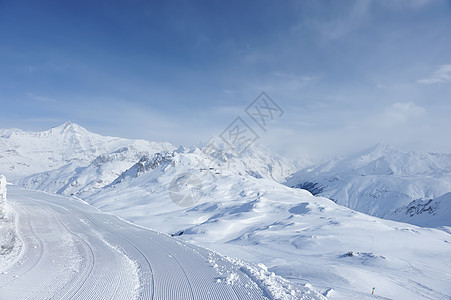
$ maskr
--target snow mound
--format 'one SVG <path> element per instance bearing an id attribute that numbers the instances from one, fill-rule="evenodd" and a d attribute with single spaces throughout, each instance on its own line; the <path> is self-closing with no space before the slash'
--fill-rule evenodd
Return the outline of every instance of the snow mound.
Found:
<path id="1" fill-rule="evenodd" d="M 11 213 L 10 209 L 6 200 L 7 194 L 7 183 L 6 178 L 4 175 L 0 175 L 0 220 L 8 221 L 11 217 Z"/>
<path id="2" fill-rule="evenodd" d="M 0 175 L 0 205 L 4 205 L 2 204 L 6 203 L 7 189 L 6 185 L 7 185 L 6 177 L 4 175 Z M 0 215 L 0 217 L 2 216 L 4 215 Z"/>
<path id="3" fill-rule="evenodd" d="M 263 263 L 254 264 L 248 263 L 238 259 L 220 255 L 216 253 L 209 253 L 209 262 L 221 276 L 217 281 L 218 283 L 222 282 L 229 285 L 239 285 L 240 281 L 239 272 L 222 267 L 221 261 L 227 261 L 232 263 L 233 267 L 238 269 L 245 274 L 263 290 L 269 299 L 280 300 L 323 300 L 328 299 L 316 291 L 308 284 L 302 285 L 296 285 L 268 270 L 268 269 Z"/>
<path id="4" fill-rule="evenodd" d="M 12 210 L 6 200 L 7 190 L 7 183 L 5 175 L 0 175 L 0 273 L 9 265 L 13 262 L 14 258 L 19 254 L 21 244 L 19 239 L 16 233 L 14 219 L 14 215 Z"/>

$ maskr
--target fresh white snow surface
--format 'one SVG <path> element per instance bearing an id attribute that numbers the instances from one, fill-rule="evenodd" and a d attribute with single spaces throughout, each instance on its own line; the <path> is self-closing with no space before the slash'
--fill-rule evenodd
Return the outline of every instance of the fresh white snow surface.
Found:
<path id="1" fill-rule="evenodd" d="M 396 219 L 436 228 L 426 228 L 372 217 L 337 204 L 326 198 L 316 197 L 304 190 L 291 188 L 279 183 L 294 170 L 291 164 L 254 146 L 239 156 L 216 140 L 205 146 L 186 149 L 167 146 L 157 151 L 151 150 L 141 156 L 124 142 L 119 149 L 115 146 L 84 159 L 72 151 L 78 144 L 70 145 L 81 129 L 72 124 L 66 126 L 72 127 L 61 139 L 67 147 L 65 156 L 76 157 L 80 160 L 61 161 L 53 169 L 49 166 L 17 182 L 28 188 L 78 197 L 103 211 L 118 215 L 124 219 L 175 236 L 170 239 L 178 242 L 187 241 L 219 252 L 227 257 L 211 252 L 204 256 L 218 275 L 214 282 L 234 286 L 239 282 L 239 274 L 246 274 L 259 288 L 265 297 L 277 299 L 299 299 L 319 296 L 314 289 L 331 299 L 449 299 L 451 295 L 451 244 L 450 226 L 449 194 L 437 197 L 449 191 L 451 160 L 448 155 L 400 153 L 387 146 L 380 145 L 343 161 L 335 160 L 314 171 L 306 170 L 306 178 L 329 184 L 323 191 L 344 191 L 347 201 L 341 204 L 373 214 L 397 214 Z M 100 237 L 104 244 L 123 254 L 130 265 L 140 262 L 128 254 L 128 250 L 113 240 Z M 30 154 L 25 141 L 17 144 L 16 152 Z M 17 166 L 30 158 L 15 156 Z M 70 198 L 61 197 L 54 200 L 62 204 Z M 232 263 L 224 269 L 218 261 Z M 0 164 L 6 161 L 14 165 L 13 160 L 0 158 Z M 29 170 L 39 170 L 39 166 L 30 164 Z M 48 157 L 56 157 L 48 146 Z M 63 129 L 54 135 L 65 134 Z M 40 138 L 40 143 L 48 143 Z"/>
<path id="2" fill-rule="evenodd" d="M 225 174 L 212 180 L 209 175 L 198 170 L 195 174 L 203 184 L 198 202 L 189 207 L 181 207 L 172 202 L 166 190 L 172 177 L 176 175 L 173 168 L 166 166 L 145 173 L 138 177 L 125 180 L 94 195 L 89 201 L 102 210 L 117 214 L 128 220 L 161 231 L 177 235 L 184 232 L 179 238 L 219 251 L 224 254 L 256 263 L 263 262 L 270 271 L 300 285 L 311 285 L 333 299 L 370 299 L 377 297 L 388 299 L 449 299 L 451 295 L 451 272 L 449 268 L 451 261 L 451 235 L 443 230 L 421 228 L 413 225 L 375 218 L 340 206 L 325 198 L 315 197 L 305 190 L 292 189 L 277 183 L 270 179 L 247 177 Z M 185 171 L 195 172 L 186 161 L 177 163 L 177 166 L 186 165 Z M 371 288 L 376 286 L 376 296 L 371 295 Z"/>
<path id="3" fill-rule="evenodd" d="M 9 200 L 16 213 L 18 234 L 23 243 L 22 252 L 12 261 L 0 269 L 0 299 L 257 299 L 323 299 L 325 298 L 307 287 L 295 288 L 285 280 L 269 275 L 265 276 L 265 270 L 261 267 L 243 263 L 239 264 L 216 253 L 188 244 L 170 236 L 132 225 L 112 215 L 102 213 L 83 202 L 75 199 L 10 187 Z"/>

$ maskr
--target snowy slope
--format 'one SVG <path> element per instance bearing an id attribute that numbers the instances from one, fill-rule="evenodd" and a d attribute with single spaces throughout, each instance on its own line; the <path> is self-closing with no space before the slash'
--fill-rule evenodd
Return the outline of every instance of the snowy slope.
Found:
<path id="1" fill-rule="evenodd" d="M 406 211 L 408 203 L 415 204 L 414 200 L 429 200 L 443 195 L 451 191 L 451 154 L 422 153 L 410 152 L 406 153 L 396 150 L 386 145 L 377 145 L 357 154 L 342 158 L 338 158 L 318 165 L 301 170 L 288 179 L 286 184 L 291 187 L 305 188 L 315 194 L 332 199 L 339 204 L 371 215 L 414 223 L 422 218 L 420 217 L 411 218 L 410 213 Z M 436 222 L 429 223 L 434 226 L 447 225 L 437 218 Z M 436 205 L 444 205 L 443 200 Z M 451 214 L 447 217 L 451 219 Z"/>
<path id="2" fill-rule="evenodd" d="M 415 200 L 404 206 L 396 210 L 389 217 L 389 218 L 398 220 L 402 222 L 407 222 L 421 226 L 431 227 L 440 226 L 451 226 L 451 192 L 436 198 L 427 200 Z"/>
<path id="3" fill-rule="evenodd" d="M 27 188 L 42 190 L 66 195 L 77 194 L 89 194 L 109 184 L 126 170 L 136 163 L 146 152 L 141 151 L 131 146 L 126 146 L 110 153 L 106 153 L 98 156 L 90 162 L 80 161 L 82 162 L 72 162 L 54 170 L 38 173 L 19 180 L 19 184 Z"/>
<path id="4" fill-rule="evenodd" d="M 10 194 L 10 200 L 17 214 L 20 237 L 24 245 L 19 257 L 6 266 L 0 269 L 0 294 L 3 299 L 207 299 L 326 299 L 308 287 L 295 287 L 282 278 L 272 275 L 262 266 L 248 264 L 241 261 L 233 261 L 215 253 L 180 241 L 172 237 L 126 223 L 115 216 L 104 214 L 80 201 L 42 193 L 13 188 Z"/>
<path id="5" fill-rule="evenodd" d="M 177 239 L 189 241 L 233 257 L 238 257 L 260 265 L 257 269 L 245 268 L 247 273 L 273 277 L 279 275 L 290 279 L 301 290 L 311 285 L 332 299 L 363 299 L 377 297 L 384 299 L 449 299 L 451 292 L 448 284 L 451 278 L 448 266 L 451 261 L 450 228 L 424 229 L 411 225 L 375 218 L 338 205 L 325 198 L 315 197 L 303 190 L 290 188 L 279 183 L 294 170 L 292 164 L 255 146 L 238 156 L 217 139 L 208 144 L 191 148 L 167 149 L 135 157 L 126 151 L 124 156 L 108 152 L 95 162 L 98 155 L 79 164 L 76 160 L 62 165 L 58 168 L 33 175 L 20 182 L 27 187 L 80 197 L 101 210 L 115 214 L 135 223 L 172 235 Z M 444 194 L 448 183 L 449 157 L 445 155 L 426 155 L 422 157 L 415 154 L 410 158 L 392 165 L 387 158 L 393 150 L 387 147 L 379 146 L 354 157 L 355 161 L 340 162 L 336 160 L 324 165 L 319 175 L 330 170 L 344 170 L 343 176 L 326 182 L 344 181 L 358 178 L 354 190 L 370 189 L 372 184 L 398 188 L 404 180 L 417 180 L 419 184 L 429 184 L 433 192 L 442 186 Z M 374 202 L 366 202 L 367 207 L 384 210 L 386 205 L 369 197 Z M 392 211 L 410 203 L 409 199 L 386 211 Z M 120 164 L 122 157 L 128 158 L 129 167 Z M 371 288 L 376 286 L 376 296 L 371 296 Z M 231 274 L 224 281 L 235 281 Z M 324 188 L 312 182 L 310 187 Z M 229 259 L 240 265 L 240 260 Z M 263 279 L 259 286 L 266 286 Z"/>
<path id="6" fill-rule="evenodd" d="M 138 151 L 141 155 L 174 149 L 174 147 L 168 143 L 157 143 L 140 140 L 131 140 L 111 137 L 107 137 L 92 133 L 80 126 L 70 122 L 68 122 L 62 125 L 43 132 L 28 132 L 17 129 L 0 129 L 0 168 L 10 181 L 14 182 L 26 176 L 45 171 L 56 169 L 71 163 L 84 167 L 95 159 L 101 155 L 109 155 L 124 148 L 135 156 Z"/>
<path id="7" fill-rule="evenodd" d="M 178 161 L 185 161 L 193 166 L 197 166 L 198 171 L 202 171 L 216 175 L 224 172 L 232 174 L 251 176 L 257 178 L 270 178 L 277 181 L 282 182 L 295 170 L 294 166 L 285 159 L 276 155 L 269 153 L 266 149 L 256 146 L 248 150 L 239 157 L 218 140 L 213 140 L 206 145 L 186 149 L 181 147 L 175 150 L 173 148 L 156 153 L 144 154 L 131 147 L 124 147 L 114 152 L 99 156 L 89 163 L 83 162 L 72 162 L 54 170 L 31 175 L 19 181 L 19 185 L 29 188 L 67 195 L 75 195 L 82 198 L 87 198 L 100 189 L 110 184 L 119 182 L 129 177 L 133 178 L 162 164 L 176 165 Z"/>
<path id="8" fill-rule="evenodd" d="M 223 142 L 219 139 L 213 139 L 206 145 L 189 150 L 188 153 L 196 153 L 199 148 L 202 152 L 198 160 L 200 163 L 200 167 L 214 168 L 216 173 L 220 173 L 225 171 L 240 175 L 249 175 L 255 178 L 270 178 L 278 182 L 284 182 L 288 176 L 292 175 L 296 170 L 294 163 L 289 161 L 283 157 L 272 153 L 267 149 L 258 144 L 254 144 L 244 152 L 238 154 Z"/>
<path id="9" fill-rule="evenodd" d="M 301 285 L 312 284 L 313 288 L 321 291 L 332 299 L 366 299 L 371 297 L 371 288 L 376 285 L 376 294 L 382 297 L 396 299 L 448 299 L 451 295 L 448 283 L 451 278 L 447 262 L 451 261 L 451 235 L 445 231 L 419 228 L 415 226 L 371 217 L 338 205 L 327 199 L 315 197 L 303 190 L 291 189 L 267 177 L 257 178 L 248 173 L 240 174 L 227 170 L 224 165 L 219 164 L 212 170 L 201 169 L 196 162 L 201 154 L 195 151 L 188 154 L 177 153 L 166 161 L 160 158 L 161 164 L 152 164 L 153 168 L 136 167 L 119 180 L 99 191 L 87 200 L 99 209 L 116 214 L 135 223 L 147 226 L 209 248 L 230 256 L 243 258 L 255 263 L 263 262 L 270 271 L 287 278 Z M 191 180 L 179 186 L 173 184 L 179 179 L 187 177 Z M 190 201 L 182 202 L 183 196 L 191 197 Z M 351 251 L 353 255 L 345 255 Z"/>

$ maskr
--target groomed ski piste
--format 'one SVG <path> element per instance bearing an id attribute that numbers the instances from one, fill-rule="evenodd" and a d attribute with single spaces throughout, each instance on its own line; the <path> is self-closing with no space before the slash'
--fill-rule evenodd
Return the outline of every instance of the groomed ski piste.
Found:
<path id="1" fill-rule="evenodd" d="M 222 256 L 217 253 L 184 242 L 174 237 L 131 224 L 115 216 L 101 212 L 81 200 L 8 186 L 8 204 L 10 212 L 14 214 L 14 222 L 18 237 L 11 246 L 10 255 L 3 255 L 0 267 L 0 299 L 326 299 L 322 295 L 306 286 L 293 285 L 288 281 L 269 272 L 263 264 L 251 264 Z"/>

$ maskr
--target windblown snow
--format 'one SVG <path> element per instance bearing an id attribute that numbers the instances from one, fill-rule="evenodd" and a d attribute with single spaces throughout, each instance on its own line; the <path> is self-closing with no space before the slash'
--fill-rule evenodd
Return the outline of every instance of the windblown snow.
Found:
<path id="1" fill-rule="evenodd" d="M 20 186 L 65 196 L 59 197 L 17 189 L 14 204 L 20 217 L 22 194 L 36 201 L 50 202 L 52 209 L 70 229 L 87 226 L 97 244 L 106 247 L 132 271 L 139 283 L 140 289 L 134 294 L 140 297 L 149 275 L 140 268 L 143 261 L 132 255 L 135 251 L 113 236 L 117 230 L 140 250 L 153 244 L 138 235 L 129 239 L 131 229 L 108 218 L 99 212 L 82 219 L 82 224 L 66 223 L 64 209 L 85 210 L 73 203 L 81 203 L 81 199 L 103 212 L 118 216 L 127 221 L 171 235 L 162 244 L 173 243 L 200 252 L 208 264 L 214 272 L 213 281 L 218 285 L 231 287 L 238 299 L 246 299 L 247 291 L 259 291 L 261 297 L 272 299 L 362 299 L 378 297 L 385 299 L 449 299 L 451 295 L 451 274 L 449 267 L 451 260 L 450 196 L 451 155 L 437 154 L 402 153 L 388 146 L 379 145 L 350 157 L 334 160 L 296 172 L 294 164 L 255 145 L 239 156 L 218 140 L 191 148 L 175 147 L 166 143 L 154 143 L 98 136 L 73 123 L 67 123 L 49 131 L 33 133 L 16 130 L 2 130 L 0 141 L 1 154 L 0 165 L 7 176 Z M 101 230 L 92 225 L 107 219 L 114 224 Z M 153 282 L 157 290 L 165 281 L 164 276 Z M 86 255 L 74 251 L 74 262 L 78 254 L 82 265 Z M 73 247 L 82 242 L 72 235 Z M 177 259 L 184 265 L 192 257 Z M 195 273 L 187 275 L 189 281 L 194 280 Z"/>

